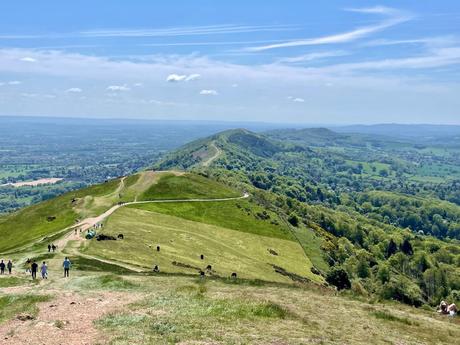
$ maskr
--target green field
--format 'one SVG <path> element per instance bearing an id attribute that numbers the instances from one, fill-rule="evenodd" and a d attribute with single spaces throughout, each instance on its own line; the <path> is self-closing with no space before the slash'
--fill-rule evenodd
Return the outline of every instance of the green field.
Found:
<path id="1" fill-rule="evenodd" d="M 311 263 L 300 245 L 292 240 L 270 237 L 187 220 L 182 218 L 136 209 L 121 209 L 111 216 L 103 233 L 113 235 L 123 233 L 125 239 L 117 241 L 91 241 L 88 247 L 84 249 L 84 253 L 99 257 L 144 267 L 148 269 L 158 264 L 162 272 L 169 273 L 179 273 L 197 275 L 199 269 L 205 270 L 207 265 L 211 265 L 215 275 L 228 278 L 234 271 L 242 278 L 281 282 L 293 282 L 290 278 L 275 272 L 273 265 L 281 267 L 288 272 L 319 282 L 323 279 L 310 271 Z M 269 249 L 275 251 L 278 255 L 270 254 Z M 160 253 L 156 251 L 157 244 L 161 248 Z M 185 268 L 182 264 L 188 265 L 193 268 Z M 199 259 L 201 254 L 205 255 L 203 260 Z M 174 266 L 173 262 L 180 263 Z"/>

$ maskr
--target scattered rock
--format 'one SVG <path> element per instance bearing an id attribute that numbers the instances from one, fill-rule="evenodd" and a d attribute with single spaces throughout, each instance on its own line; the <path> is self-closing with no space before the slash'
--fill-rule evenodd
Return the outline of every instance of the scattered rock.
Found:
<path id="1" fill-rule="evenodd" d="M 25 321 L 34 320 L 35 318 L 35 316 L 28 314 L 18 314 L 16 318 L 21 321 Z"/>

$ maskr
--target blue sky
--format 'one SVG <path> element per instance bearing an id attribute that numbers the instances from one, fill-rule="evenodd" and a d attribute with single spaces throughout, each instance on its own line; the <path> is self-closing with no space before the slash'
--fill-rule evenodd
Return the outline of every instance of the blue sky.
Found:
<path id="1" fill-rule="evenodd" d="M 460 2 L 452 0 L 442 1 L 322 1 L 204 1 L 185 0 L 153 1 L 15 1 L 0 2 L 0 115 L 30 115 L 129 118 L 283 122 L 335 124 L 348 123 L 441 123 L 460 124 Z"/>

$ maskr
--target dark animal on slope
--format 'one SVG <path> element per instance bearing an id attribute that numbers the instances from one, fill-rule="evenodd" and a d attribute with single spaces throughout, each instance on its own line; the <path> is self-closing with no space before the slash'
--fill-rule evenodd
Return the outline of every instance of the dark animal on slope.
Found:
<path id="1" fill-rule="evenodd" d="M 102 234 L 98 235 L 97 234 L 96 239 L 97 241 L 114 240 L 115 240 L 117 239 L 113 236 Z"/>
<path id="2" fill-rule="evenodd" d="M 48 222 L 54 221 L 56 218 L 55 216 L 48 216 L 47 219 Z"/>
<path id="3" fill-rule="evenodd" d="M 120 234 L 116 237 L 119 239 L 124 239 L 124 235 L 122 234 Z"/>

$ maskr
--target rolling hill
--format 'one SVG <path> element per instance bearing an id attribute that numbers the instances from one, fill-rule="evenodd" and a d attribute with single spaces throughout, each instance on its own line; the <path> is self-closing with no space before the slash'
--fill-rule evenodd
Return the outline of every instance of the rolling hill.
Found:
<path id="1" fill-rule="evenodd" d="M 411 344 L 454 343 L 459 336 L 458 320 L 439 315 L 430 308 L 442 298 L 457 302 L 460 284 L 458 259 L 460 255 L 456 241 L 421 235 L 397 225 L 402 214 L 395 212 L 391 223 L 383 221 L 380 203 L 395 204 L 395 193 L 366 191 L 359 194 L 341 193 L 337 204 L 329 202 L 330 192 L 314 174 L 318 171 L 328 172 L 324 150 L 347 137 L 324 130 L 273 132 L 262 134 L 239 129 L 220 133 L 191 143 L 168 155 L 149 170 L 69 193 L 0 218 L 0 258 L 14 260 L 13 276 L 0 276 L 0 337 L 11 344 L 41 344 L 41 337 L 30 338 L 30 328 L 39 325 L 48 334 L 54 334 L 51 344 L 75 342 L 118 344 L 147 343 L 281 343 L 368 344 L 370 333 L 374 344 L 400 343 Z M 35 283 L 22 274 L 26 258 L 49 264 L 49 279 Z M 398 195 L 398 202 L 423 216 L 430 199 Z M 73 265 L 70 278 L 60 278 L 63 257 L 69 257 Z M 457 206 L 449 203 L 449 212 L 440 217 L 453 222 Z M 93 228 L 102 238 L 85 239 L 86 232 Z M 302 197 L 301 191 L 315 194 L 318 199 L 312 201 Z M 315 182 L 315 189 L 309 190 L 306 170 Z M 48 243 L 57 244 L 57 252 L 46 252 Z M 438 206 L 447 204 L 437 201 L 432 212 L 440 212 Z M 374 163 L 368 163 L 369 176 Z"/>

